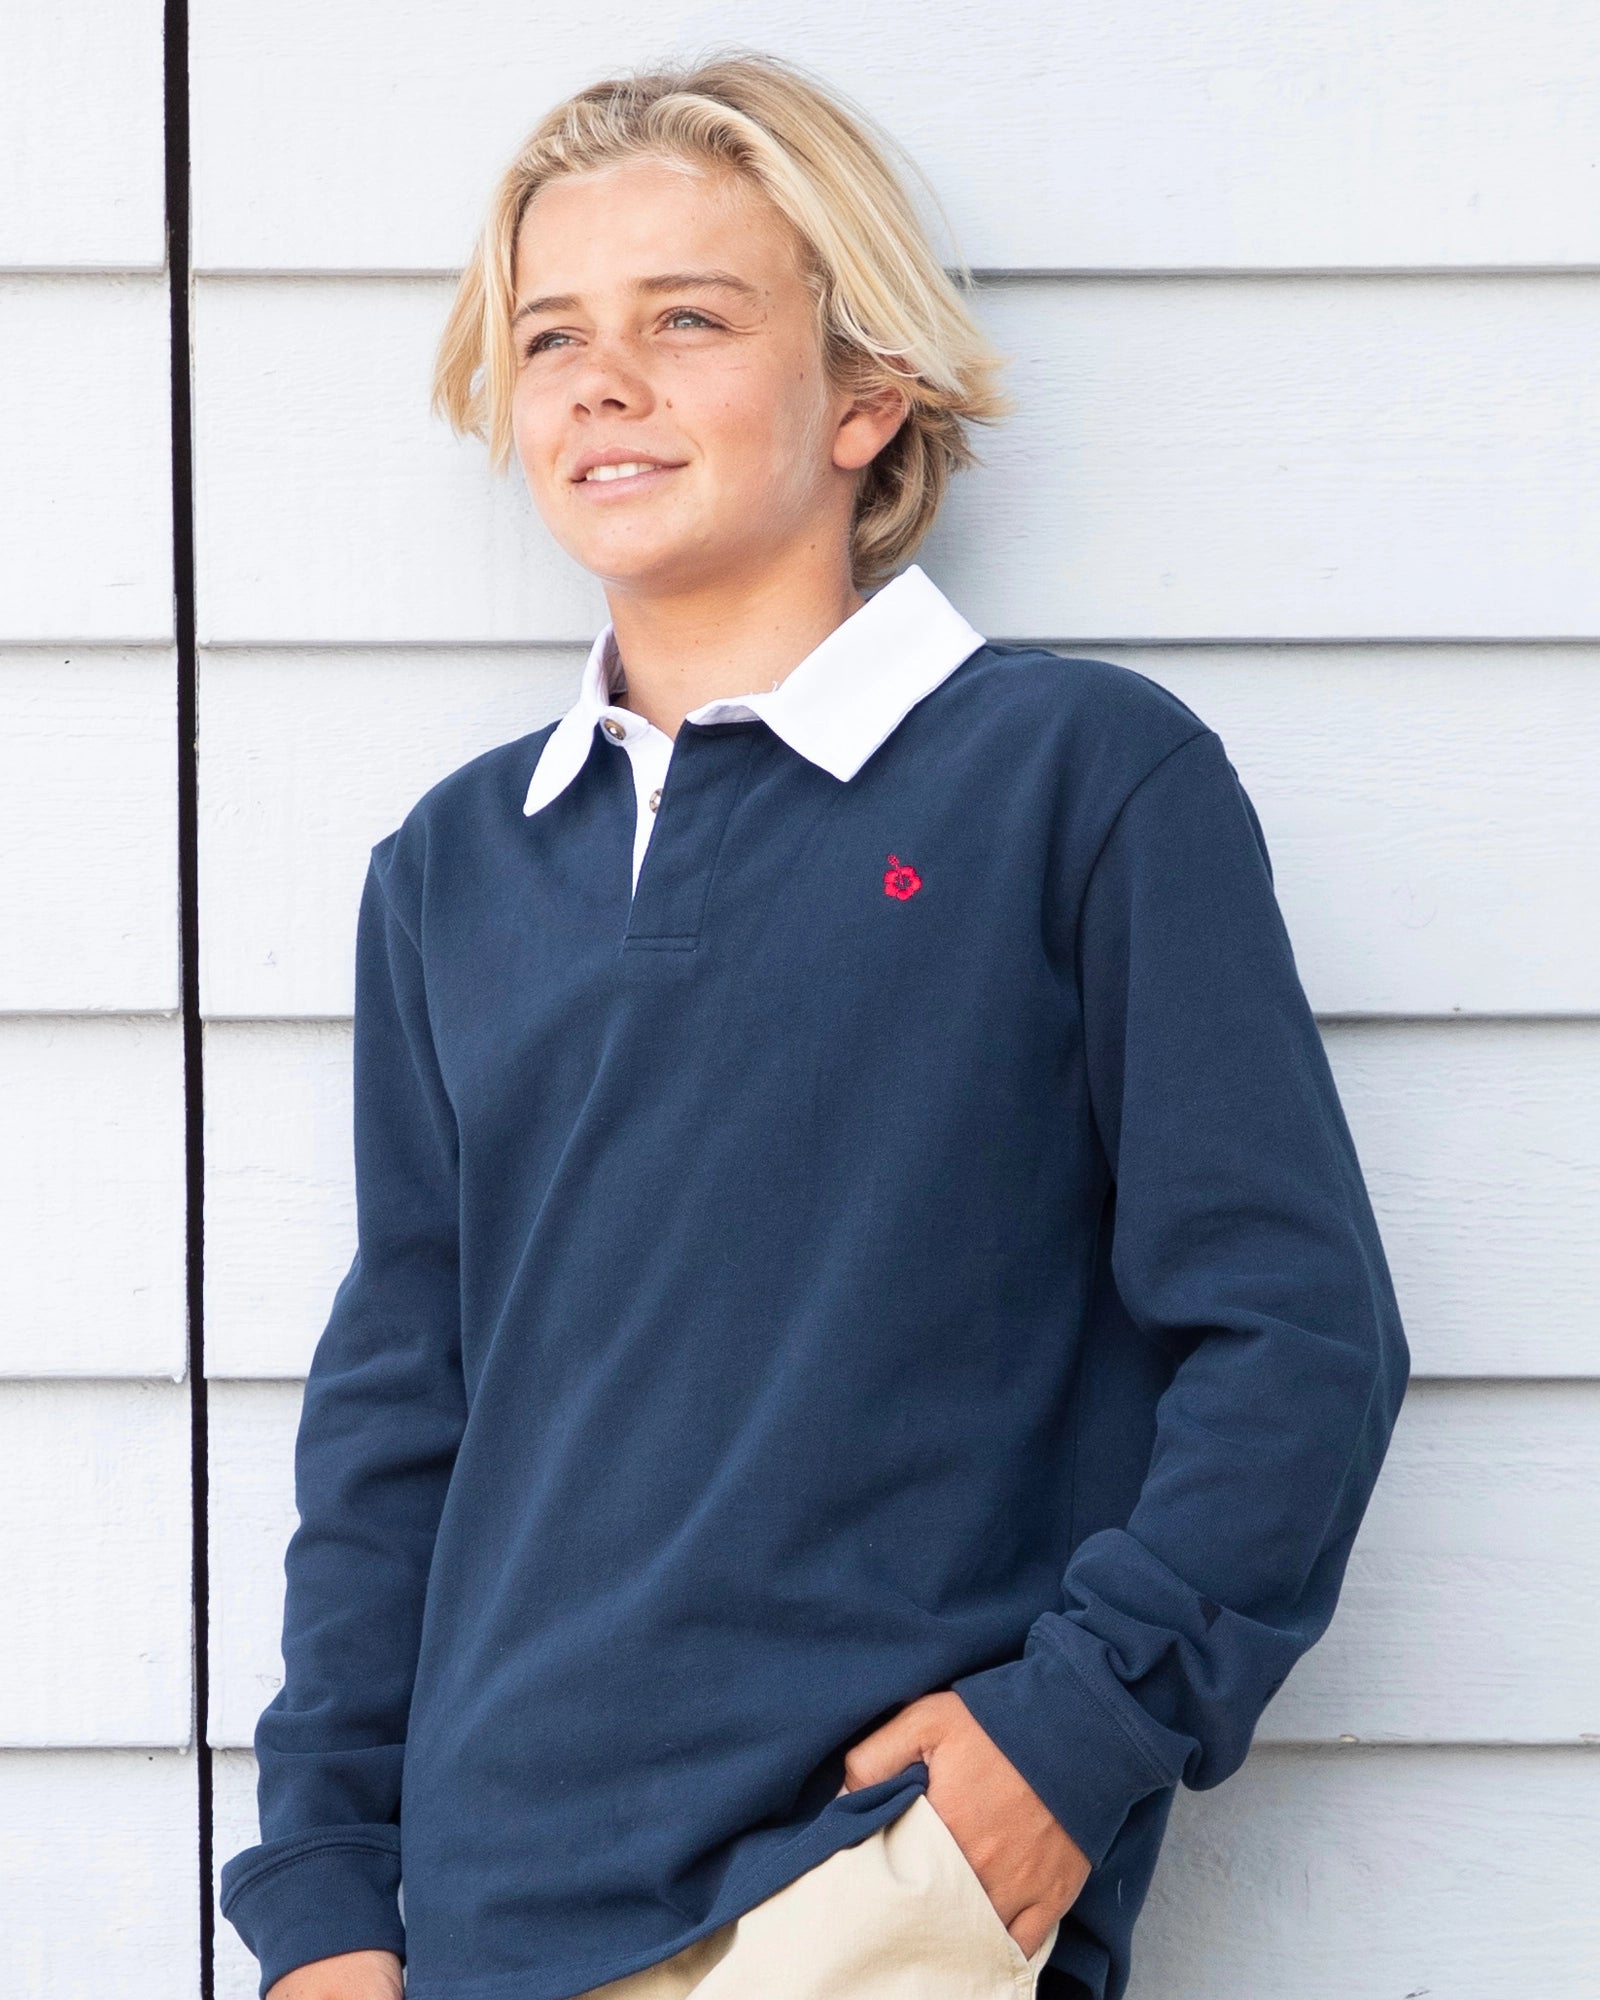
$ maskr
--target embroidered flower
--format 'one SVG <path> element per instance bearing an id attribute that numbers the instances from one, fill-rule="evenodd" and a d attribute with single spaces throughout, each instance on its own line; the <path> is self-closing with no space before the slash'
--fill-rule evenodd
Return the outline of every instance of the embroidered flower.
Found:
<path id="1" fill-rule="evenodd" d="M 887 858 L 889 865 L 884 877 L 884 890 L 886 895 L 902 900 L 909 898 L 922 886 L 922 880 L 915 868 L 908 863 L 901 863 L 896 855 L 890 853 Z"/>

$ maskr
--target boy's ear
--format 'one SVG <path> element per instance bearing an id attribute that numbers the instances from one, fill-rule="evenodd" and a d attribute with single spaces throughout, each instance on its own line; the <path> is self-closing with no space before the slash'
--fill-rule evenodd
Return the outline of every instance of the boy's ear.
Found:
<path id="1" fill-rule="evenodd" d="M 877 456 L 899 431 L 909 414 L 911 405 L 907 394 L 891 383 L 883 383 L 859 396 L 849 406 L 840 421 L 838 443 L 847 446 L 848 456 L 837 462 L 859 470 Z"/>

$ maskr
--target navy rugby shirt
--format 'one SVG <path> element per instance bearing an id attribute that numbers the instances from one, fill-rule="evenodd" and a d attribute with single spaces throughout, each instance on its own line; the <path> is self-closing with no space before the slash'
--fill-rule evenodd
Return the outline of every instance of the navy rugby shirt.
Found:
<path id="1" fill-rule="evenodd" d="M 261 1841 L 223 1867 L 221 1905 L 273 1980 L 298 1963 L 366 1946 L 405 1954 L 409 2000 L 563 2000 L 668 1956 L 903 1811 L 928 1782 L 926 1764 L 840 1795 L 845 1750 L 918 1695 L 952 1686 L 1095 1864 L 1039 1990 L 1117 2000 L 1175 1785 L 1214 1786 L 1240 1765 L 1263 1707 L 1326 1624 L 1405 1389 L 1409 1353 L 1362 1173 L 1278 908 L 1260 825 L 1217 736 L 1185 703 L 1131 668 L 982 640 L 914 565 L 871 598 L 768 694 L 694 711 L 674 738 L 654 814 L 627 744 L 607 736 L 602 633 L 585 676 L 589 710 L 480 755 L 431 788 L 373 850 L 357 919 L 354 1080 L 358 1245 L 312 1359 L 295 1451 L 298 1525 L 286 1551 L 285 1681 L 256 1726 Z"/>

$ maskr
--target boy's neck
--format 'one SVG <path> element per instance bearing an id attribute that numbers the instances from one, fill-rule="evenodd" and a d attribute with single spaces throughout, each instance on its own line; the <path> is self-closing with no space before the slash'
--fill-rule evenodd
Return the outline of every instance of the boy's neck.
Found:
<path id="1" fill-rule="evenodd" d="M 674 738 L 685 714 L 711 700 L 771 689 L 866 601 L 852 584 L 847 557 L 821 571 L 814 566 L 772 571 L 758 582 L 731 589 L 723 585 L 668 596 L 607 592 L 616 647 L 626 672 L 626 691 L 616 701 Z"/>

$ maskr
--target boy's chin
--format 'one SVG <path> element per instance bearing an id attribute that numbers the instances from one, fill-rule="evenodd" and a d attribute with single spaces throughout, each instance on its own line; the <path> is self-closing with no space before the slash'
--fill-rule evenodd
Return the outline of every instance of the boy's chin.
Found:
<path id="1" fill-rule="evenodd" d="M 615 587 L 651 590 L 692 588 L 738 570 L 741 550 L 733 546 L 724 551 L 702 537 L 653 541 L 641 539 L 631 541 L 620 536 L 612 540 L 601 538 L 566 544 L 567 553 L 601 582 Z"/>

